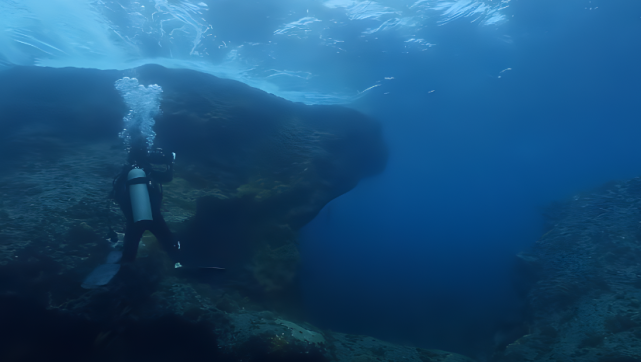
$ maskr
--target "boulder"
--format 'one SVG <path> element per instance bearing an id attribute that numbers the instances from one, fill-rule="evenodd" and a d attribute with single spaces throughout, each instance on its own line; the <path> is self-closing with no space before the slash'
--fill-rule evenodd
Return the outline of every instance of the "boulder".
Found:
<path id="1" fill-rule="evenodd" d="M 15 257 L 15 252 L 37 239 L 42 242 L 57 240 L 48 246 L 54 254 L 68 243 L 64 231 L 83 221 L 103 235 L 111 227 L 119 229 L 122 223 L 120 212 L 107 199 L 112 179 L 125 159 L 124 147 L 118 136 L 128 109 L 114 86 L 115 81 L 125 76 L 138 78 L 142 85 L 159 84 L 163 90 L 160 115 L 155 118 L 156 146 L 177 153 L 175 180 L 165 185 L 165 217 L 180 239 L 189 263 L 226 267 L 237 282 L 269 292 L 286 289 L 295 278 L 298 260 L 296 232 L 314 217 L 329 201 L 355 187 L 361 178 L 381 173 L 385 166 L 387 154 L 379 123 L 355 110 L 339 106 L 311 106 L 291 102 L 238 82 L 190 70 L 168 69 L 154 64 L 124 71 L 103 71 L 90 69 L 19 67 L 0 72 L 0 148 L 5 156 L 0 160 L 4 206 L 0 219 L 4 252 L 0 257 L 5 262 Z M 65 260 L 66 267 L 76 266 L 73 260 Z"/>

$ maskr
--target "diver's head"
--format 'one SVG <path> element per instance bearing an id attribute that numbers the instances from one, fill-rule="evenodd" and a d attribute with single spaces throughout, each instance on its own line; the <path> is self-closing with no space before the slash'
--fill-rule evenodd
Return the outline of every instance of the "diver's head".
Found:
<path id="1" fill-rule="evenodd" d="M 175 158 L 175 153 L 171 152 L 165 152 L 160 148 L 156 148 L 156 149 L 149 151 L 147 159 L 152 170 L 159 172 L 166 172 L 171 168 Z"/>
<path id="2" fill-rule="evenodd" d="M 170 152 L 168 153 L 164 152 L 161 148 L 158 148 L 148 151 L 145 145 L 142 147 L 132 147 L 129 149 L 128 160 L 128 164 L 143 168 L 151 167 L 150 168 L 160 171 L 164 171 L 173 164 L 175 158 L 175 154 Z"/>
<path id="3" fill-rule="evenodd" d="M 148 153 L 146 145 L 135 145 L 131 147 L 130 146 L 128 155 L 127 162 L 132 165 L 136 165 L 140 167 L 144 167 L 148 163 L 147 159 L 148 157 Z"/>
<path id="4" fill-rule="evenodd" d="M 161 148 L 157 148 L 148 152 L 148 158 L 149 163 L 154 164 L 159 164 L 166 165 L 170 164 L 174 162 L 175 154 L 171 152 L 164 152 Z"/>

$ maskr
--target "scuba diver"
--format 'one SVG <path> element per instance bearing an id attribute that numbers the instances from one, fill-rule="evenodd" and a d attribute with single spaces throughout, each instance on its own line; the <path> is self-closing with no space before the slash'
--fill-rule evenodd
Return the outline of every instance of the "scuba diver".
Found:
<path id="1" fill-rule="evenodd" d="M 163 197 L 162 183 L 170 182 L 173 178 L 173 166 L 175 158 L 175 153 L 167 153 L 158 148 L 149 152 L 145 144 L 130 147 L 127 161 L 118 176 L 114 179 L 112 195 L 114 200 L 118 203 L 126 219 L 124 242 L 121 263 L 129 263 L 135 261 L 139 243 L 145 231 L 150 230 L 174 262 L 177 262 L 180 245 L 167 225 L 160 211 Z"/>
<path id="2" fill-rule="evenodd" d="M 84 280 L 82 287 L 87 289 L 96 288 L 108 284 L 111 280 L 120 270 L 122 265 L 132 265 L 135 260 L 141 238 L 146 230 L 151 231 L 175 263 L 177 268 L 182 266 L 177 261 L 180 248 L 180 244 L 168 227 L 160 211 L 162 200 L 162 183 L 170 182 L 173 178 L 173 165 L 175 158 L 175 153 L 166 153 L 159 148 L 148 152 L 145 142 L 138 142 L 129 149 L 127 161 L 118 175 L 114 178 L 111 196 L 119 205 L 126 219 L 124 242 L 122 252 L 115 250 L 108 254 L 106 263 L 98 266 Z M 115 233 L 111 228 L 112 236 L 110 240 L 114 241 Z"/>
<path id="3" fill-rule="evenodd" d="M 88 289 L 107 285 L 123 266 L 128 265 L 130 269 L 135 260 L 141 238 L 147 229 L 153 234 L 175 264 L 175 268 L 184 268 L 179 261 L 181 245 L 167 225 L 160 211 L 163 194 L 162 183 L 172 182 L 175 153 L 167 153 L 159 148 L 149 151 L 143 141 L 130 147 L 127 162 L 113 181 L 112 197 L 119 205 L 125 217 L 126 221 L 124 240 L 122 252 L 118 251 L 113 251 L 108 255 L 106 263 L 99 266 L 88 275 L 81 286 Z M 190 268 L 205 270 L 224 270 L 225 268 L 209 266 L 195 266 Z"/>

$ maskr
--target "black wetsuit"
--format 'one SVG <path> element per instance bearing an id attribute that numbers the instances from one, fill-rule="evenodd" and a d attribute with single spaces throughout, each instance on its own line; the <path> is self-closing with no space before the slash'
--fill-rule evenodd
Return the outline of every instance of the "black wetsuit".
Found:
<path id="1" fill-rule="evenodd" d="M 168 227 L 160 211 L 162 202 L 162 183 L 170 182 L 173 178 L 173 163 L 168 163 L 166 171 L 155 171 L 146 160 L 142 162 L 136 162 L 124 166 L 121 172 L 114 181 L 114 199 L 119 205 L 126 219 L 126 223 L 122 262 L 132 262 L 135 260 L 139 244 L 144 232 L 148 230 L 152 232 L 162 246 L 173 259 L 177 259 L 179 244 L 171 231 Z M 147 184 L 149 193 L 152 212 L 153 221 L 142 221 L 134 222 L 130 196 L 127 184 L 127 178 L 129 171 L 136 167 L 143 169 L 147 176 L 148 180 Z"/>

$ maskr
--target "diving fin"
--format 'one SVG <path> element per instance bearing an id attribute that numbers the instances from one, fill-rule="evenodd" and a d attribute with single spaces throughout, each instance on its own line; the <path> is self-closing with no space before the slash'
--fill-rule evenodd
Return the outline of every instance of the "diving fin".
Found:
<path id="1" fill-rule="evenodd" d="M 119 272 L 121 265 L 117 264 L 120 260 L 122 256 L 122 252 L 118 251 L 111 251 L 107 257 L 106 263 L 98 266 L 86 277 L 81 286 L 86 289 L 91 289 L 103 286 L 109 283 L 115 275 Z"/>
<path id="2" fill-rule="evenodd" d="M 100 287 L 105 285 L 109 283 L 113 277 L 117 274 L 120 269 L 120 264 L 102 264 L 93 270 L 87 277 L 84 281 L 81 286 L 86 289 L 91 289 Z"/>
<path id="3" fill-rule="evenodd" d="M 122 257 L 122 252 L 120 251 L 114 250 L 109 253 L 107 257 L 106 264 L 115 264 L 119 262 Z"/>
<path id="4" fill-rule="evenodd" d="M 182 263 L 177 262 L 174 266 L 175 269 L 181 268 L 196 269 L 203 269 L 220 270 L 224 270 L 226 269 L 221 267 L 205 266 L 187 266 L 180 264 Z"/>

